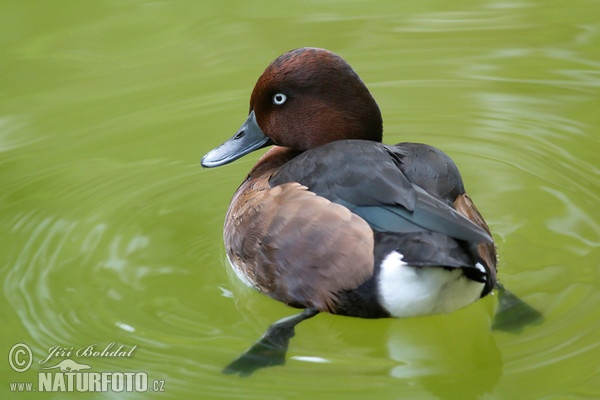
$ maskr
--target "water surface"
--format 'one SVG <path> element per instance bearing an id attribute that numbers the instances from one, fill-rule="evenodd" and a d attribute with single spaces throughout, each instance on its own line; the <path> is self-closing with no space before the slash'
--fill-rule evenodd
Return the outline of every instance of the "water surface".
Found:
<path id="1" fill-rule="evenodd" d="M 600 28 L 597 2 L 589 0 L 566 2 L 521 1 L 407 2 L 310 2 L 276 5 L 269 2 L 121 1 L 87 2 L 0 2 L 0 280 L 2 288 L 0 344 L 4 359 L 13 345 L 24 342 L 32 349 L 33 367 L 20 374 L 5 361 L 0 363 L 2 398 L 67 398 L 75 393 L 11 393 L 9 382 L 38 382 L 39 363 L 53 346 L 76 350 L 91 345 L 101 349 L 112 343 L 135 349 L 131 357 L 71 357 L 97 371 L 146 372 L 151 380 L 165 381 L 163 398 L 346 399 L 448 398 L 529 399 L 600 398 L 600 227 L 597 208 L 600 203 Z M 468 191 L 489 223 L 499 246 L 501 281 L 546 316 L 545 322 L 514 334 L 490 331 L 490 319 L 497 300 L 492 296 L 454 314 L 403 320 L 369 320 L 321 315 L 300 325 L 290 347 L 286 366 L 263 370 L 246 379 L 221 374 L 221 369 L 260 336 L 269 324 L 296 311 L 241 286 L 228 270 L 221 239 L 223 217 L 232 194 L 260 154 L 252 154 L 225 168 L 201 170 L 199 157 L 234 133 L 246 116 L 249 94 L 259 74 L 274 57 L 292 48 L 309 45 L 329 48 L 346 58 L 364 79 L 383 109 L 386 142 L 413 141 L 429 143 L 446 151 L 459 164 Z M 106 393 L 87 393 L 88 398 L 149 398 L 153 393 Z"/>

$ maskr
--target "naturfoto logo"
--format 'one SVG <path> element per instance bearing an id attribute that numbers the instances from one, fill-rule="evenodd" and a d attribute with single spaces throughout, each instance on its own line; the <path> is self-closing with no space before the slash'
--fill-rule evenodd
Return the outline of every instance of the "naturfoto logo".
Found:
<path id="1" fill-rule="evenodd" d="M 33 382 L 9 382 L 10 392 L 135 392 L 164 391 L 164 380 L 149 380 L 146 372 L 95 372 L 89 363 L 93 358 L 110 357 L 131 357 L 137 349 L 137 345 L 132 346 L 118 345 L 112 342 L 107 345 L 101 346 L 94 344 L 76 348 L 72 347 L 53 346 L 48 349 L 48 354 L 38 362 L 39 368 L 36 387 Z M 31 368 L 33 359 L 33 352 L 27 344 L 17 343 L 9 351 L 8 363 L 14 371 L 20 373 L 24 372 Z M 83 359 L 73 360 L 74 356 Z"/>
<path id="2" fill-rule="evenodd" d="M 69 359 L 66 359 L 53 366 L 42 368 L 40 369 L 51 369 L 58 368 L 63 372 L 77 372 L 86 369 L 90 369 L 91 367 L 90 365 L 82 364 L 80 364 L 74 361 Z"/>

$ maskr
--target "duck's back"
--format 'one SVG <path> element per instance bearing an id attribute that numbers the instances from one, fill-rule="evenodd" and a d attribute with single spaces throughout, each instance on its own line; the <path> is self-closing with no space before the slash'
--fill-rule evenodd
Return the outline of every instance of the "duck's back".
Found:
<path id="1" fill-rule="evenodd" d="M 313 193 L 346 207 L 367 221 L 375 231 L 405 233 L 427 230 L 442 233 L 460 240 L 489 243 L 493 242 L 486 226 L 481 226 L 455 210 L 453 206 L 459 196 L 464 194 L 464 187 L 458 169 L 449 157 L 439 150 L 427 145 L 404 143 L 392 146 L 366 140 L 341 140 L 304 152 L 286 163 L 269 180 L 270 186 L 274 187 L 289 182 L 297 182 L 307 187 Z"/>
<path id="2" fill-rule="evenodd" d="M 471 218 L 464 210 L 480 215 L 466 196 L 460 175 L 452 160 L 439 150 L 429 146 L 410 143 L 389 146 L 373 141 L 343 139 L 297 154 L 288 154 L 285 159 L 267 155 L 251 173 L 235 195 L 226 218 L 225 239 L 229 259 L 242 279 L 259 290 L 292 306 L 311 307 L 334 313 L 364 317 L 409 316 L 453 311 L 470 303 L 489 292 L 495 284 L 495 249 L 485 222 Z M 269 164 L 269 159 L 277 159 L 273 166 Z M 465 210 L 454 208 L 458 202 Z"/>
<path id="3" fill-rule="evenodd" d="M 444 201 L 451 206 L 458 196 L 465 193 L 463 182 L 459 171 L 452 159 L 440 150 L 432 146 L 424 144 L 404 142 L 388 147 L 395 157 L 399 158 L 399 167 L 405 176 L 414 184 L 422 188 L 430 194 Z"/>
<path id="4" fill-rule="evenodd" d="M 420 273 L 424 267 L 435 275 L 447 272 L 464 276 L 466 281 L 480 283 L 476 298 L 486 295 L 495 285 L 495 250 L 487 226 L 466 194 L 458 168 L 448 156 L 438 149 L 424 144 L 406 143 L 390 146 L 375 142 L 359 140 L 345 140 L 331 143 L 303 153 L 286 163 L 271 178 L 269 183 L 272 188 L 287 182 L 297 182 L 307 187 L 309 191 L 347 208 L 365 220 L 372 227 L 374 238 L 374 250 L 373 255 L 374 271 L 371 278 L 355 289 L 337 293 L 339 306 L 336 313 L 367 317 L 394 314 L 388 307 L 381 307 L 381 291 L 400 292 L 406 289 L 392 283 L 383 289 L 381 267 L 388 264 L 387 275 L 394 274 L 398 266 L 407 266 L 411 272 Z M 459 298 L 456 308 L 452 299 L 442 299 L 446 304 L 426 304 L 425 308 L 413 307 L 414 315 L 450 311 L 475 300 Z M 431 285 L 427 277 L 425 286 L 405 295 L 409 296 L 423 296 L 419 290 L 427 291 Z M 445 278 L 435 276 L 433 285 L 443 284 Z M 395 265 L 391 266 L 390 255 L 399 257 Z M 413 311 L 403 308 L 398 313 L 404 315 Z M 465 290 L 471 297 L 474 291 Z"/>

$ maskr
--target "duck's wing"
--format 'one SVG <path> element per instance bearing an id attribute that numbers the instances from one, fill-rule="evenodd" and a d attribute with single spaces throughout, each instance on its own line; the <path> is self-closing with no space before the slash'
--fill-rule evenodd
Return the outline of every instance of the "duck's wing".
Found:
<path id="1" fill-rule="evenodd" d="M 388 146 L 389 151 L 399 160 L 399 166 L 409 180 L 439 199 L 450 205 L 456 211 L 475 224 L 491 236 L 491 231 L 472 200 L 466 192 L 458 169 L 450 157 L 437 148 L 425 144 L 413 143 L 401 143 L 394 146 Z M 496 270 L 497 258 L 496 249 L 493 242 L 480 242 L 475 244 L 474 250 L 489 268 L 494 280 L 496 279 Z"/>
<path id="2" fill-rule="evenodd" d="M 373 276 L 373 232 L 367 223 L 344 207 L 314 194 L 298 183 L 287 183 L 270 188 L 266 176 L 244 182 L 236 194 L 229 209 L 224 230 L 224 236 L 228 257 L 238 275 L 260 291 L 291 306 L 304 308 L 309 307 L 324 311 L 335 310 L 336 293 L 356 288 Z"/>
<path id="3" fill-rule="evenodd" d="M 460 173 L 452 159 L 439 149 L 426 144 L 405 142 L 390 146 L 384 146 L 390 155 L 396 160 L 398 166 L 402 171 L 408 180 L 420 187 L 433 196 L 451 205 L 459 195 L 465 193 L 464 187 Z"/>
<path id="4" fill-rule="evenodd" d="M 344 206 L 365 220 L 374 230 L 400 233 L 417 232 L 427 230 L 441 233 L 459 239 L 477 243 L 493 243 L 489 233 L 457 211 L 445 199 L 436 197 L 408 178 L 402 170 L 404 156 L 402 152 L 395 152 L 393 148 L 374 142 L 358 140 L 347 140 L 334 142 L 305 152 L 285 164 L 270 180 L 270 185 L 275 186 L 287 182 L 298 182 L 308 187 L 311 192 Z"/>

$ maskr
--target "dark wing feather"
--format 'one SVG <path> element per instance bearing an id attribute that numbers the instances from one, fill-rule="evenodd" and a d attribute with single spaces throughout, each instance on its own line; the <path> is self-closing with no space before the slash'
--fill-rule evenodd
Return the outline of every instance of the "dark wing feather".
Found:
<path id="1" fill-rule="evenodd" d="M 402 233 L 429 230 L 442 233 L 455 238 L 476 242 L 491 243 L 492 239 L 487 232 L 454 210 L 449 204 L 453 202 L 442 197 L 436 198 L 409 180 L 402 171 L 404 154 L 405 149 L 386 146 L 376 142 L 357 140 L 345 140 L 331 143 L 305 152 L 285 164 L 270 180 L 270 185 L 274 186 L 288 182 L 298 182 L 308 187 L 310 191 L 346 207 L 364 219 L 374 230 Z"/>
<path id="2" fill-rule="evenodd" d="M 416 198 L 416 194 L 411 183 L 399 169 L 397 164 L 382 144 L 376 142 L 361 140 L 344 140 L 333 142 L 302 153 L 282 166 L 271 178 L 269 182 L 272 187 L 289 182 L 297 182 L 307 186 L 309 190 L 336 203 L 345 203 L 360 206 L 381 206 L 386 205 L 401 206 L 410 211 L 414 209 Z"/>
<path id="3" fill-rule="evenodd" d="M 414 210 L 410 212 L 403 207 L 383 206 L 376 207 L 372 206 L 349 208 L 355 213 L 363 218 L 376 230 L 400 233 L 417 232 L 427 230 L 442 233 L 457 239 L 491 244 L 493 240 L 489 234 L 469 220 L 441 201 L 428 194 L 419 187 L 414 187 L 417 194 L 417 199 Z"/>
<path id="4" fill-rule="evenodd" d="M 456 165 L 447 155 L 437 148 L 425 144 L 404 142 L 391 146 L 386 146 L 386 148 L 397 161 L 399 167 L 407 178 L 411 182 L 420 187 L 430 194 L 452 206 L 458 195 L 466 193 L 464 187 L 460 173 Z"/>

